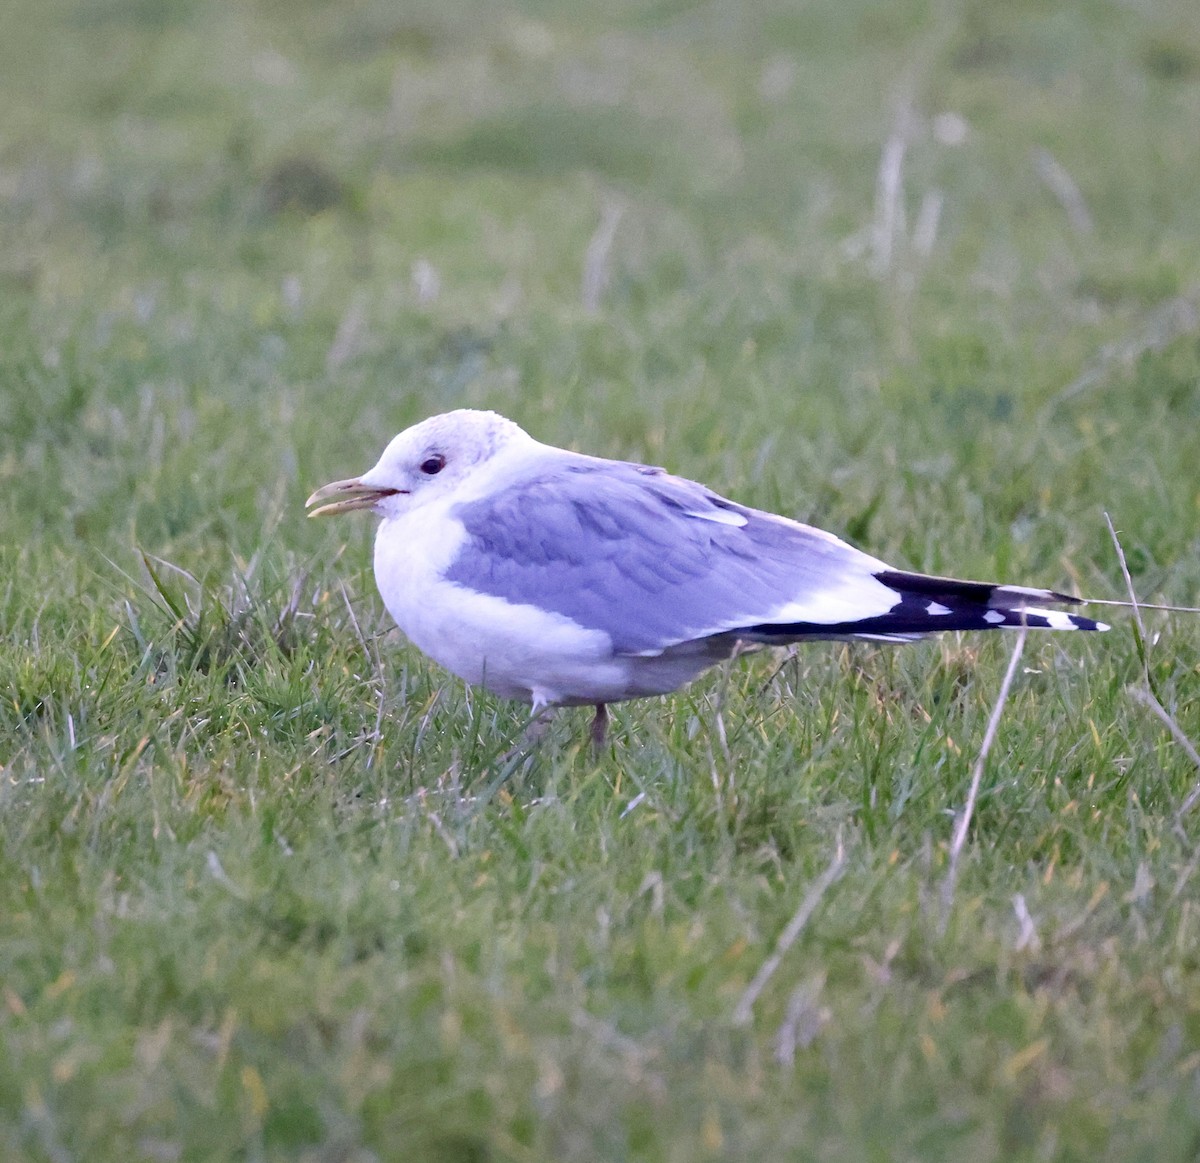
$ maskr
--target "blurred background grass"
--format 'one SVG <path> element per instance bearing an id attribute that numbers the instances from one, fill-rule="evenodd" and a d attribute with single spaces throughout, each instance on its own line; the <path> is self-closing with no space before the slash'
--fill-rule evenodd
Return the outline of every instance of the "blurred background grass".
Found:
<path id="1" fill-rule="evenodd" d="M 620 709 L 614 755 L 593 766 L 566 715 L 532 770 L 496 793 L 491 762 L 520 729 L 521 712 L 452 683 L 388 634 L 369 574 L 369 524 L 305 524 L 301 500 L 317 484 L 364 469 L 400 427 L 451 406 L 494 406 L 549 442 L 665 464 L 743 500 L 825 525 L 902 566 L 1122 594 L 1101 513 L 1114 514 L 1141 594 L 1195 605 L 1200 588 L 1200 19 L 1193 3 L 975 3 L 383 3 L 11 0 L 0 45 L 0 744 L 4 904 L 0 909 L 0 1138 L 7 1158 L 1080 1158 L 1194 1158 L 1200 1129 L 1195 822 L 1171 827 L 1197 772 L 1124 692 L 1141 668 L 1128 630 L 1087 642 L 1038 639 L 1009 712 L 957 909 L 944 931 L 934 905 L 950 827 L 1003 665 L 1002 644 L 953 641 L 894 654 L 813 647 L 782 669 L 749 663 L 670 699 Z M 841 831 L 849 867 L 751 1029 L 729 1013 Z M 1196 628 L 1159 618 L 1150 674 L 1184 731 L 1198 737 Z"/>

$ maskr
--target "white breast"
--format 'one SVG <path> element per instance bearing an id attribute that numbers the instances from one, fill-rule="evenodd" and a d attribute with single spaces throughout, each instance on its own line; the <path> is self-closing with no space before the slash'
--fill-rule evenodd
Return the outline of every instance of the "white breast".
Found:
<path id="1" fill-rule="evenodd" d="M 443 580 L 443 575 L 468 540 L 463 524 L 449 515 L 449 504 L 433 503 L 381 522 L 376 536 L 374 566 L 377 585 L 390 614 L 413 644 L 447 669 L 472 684 L 482 685 L 504 697 L 527 700 L 537 705 L 574 701 L 598 701 L 623 697 L 629 680 L 626 660 L 614 659 L 609 635 L 529 604 L 517 604 Z"/>

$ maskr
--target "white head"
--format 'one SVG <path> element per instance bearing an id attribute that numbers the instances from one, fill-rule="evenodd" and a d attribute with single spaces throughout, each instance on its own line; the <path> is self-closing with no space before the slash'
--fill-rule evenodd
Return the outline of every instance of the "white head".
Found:
<path id="1" fill-rule="evenodd" d="M 428 418 L 395 436 L 374 466 L 360 477 L 333 482 L 315 491 L 306 502 L 306 506 L 327 501 L 309 512 L 310 517 L 336 514 L 359 509 L 371 509 L 383 516 L 393 516 L 456 489 L 466 477 L 511 443 L 532 441 L 518 425 L 494 412 L 462 409 Z"/>

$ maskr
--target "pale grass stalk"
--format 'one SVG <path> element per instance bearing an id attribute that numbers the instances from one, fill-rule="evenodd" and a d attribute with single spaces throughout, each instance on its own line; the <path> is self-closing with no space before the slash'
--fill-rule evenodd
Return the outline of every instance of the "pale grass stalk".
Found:
<path id="1" fill-rule="evenodd" d="M 1126 339 L 1103 346 L 1089 366 L 1073 381 L 1045 404 L 1041 410 L 1043 416 L 1075 397 L 1103 383 L 1115 367 L 1131 368 L 1147 353 L 1161 351 L 1177 340 L 1200 329 L 1200 288 L 1193 287 L 1183 294 L 1170 297 L 1154 305 L 1145 315 L 1138 329 Z"/>
<path id="2" fill-rule="evenodd" d="M 601 219 L 586 248 L 581 283 L 581 300 L 584 311 L 592 315 L 598 311 L 602 297 L 611 280 L 611 255 L 617 229 L 624 212 L 624 205 L 613 199 L 604 205 L 601 214 Z"/>
<path id="3" fill-rule="evenodd" d="M 778 968 L 787 952 L 795 942 L 816 909 L 826 891 L 842 874 L 845 864 L 845 849 L 839 835 L 834 856 L 827 868 L 811 887 L 778 939 L 772 953 L 763 963 L 743 993 L 733 1012 L 733 1021 L 740 1025 L 749 1024 L 754 1004 Z"/>
<path id="4" fill-rule="evenodd" d="M 797 1050 L 806 1048 L 810 1045 L 830 1019 L 830 1009 L 820 1004 L 820 998 L 826 982 L 826 973 L 823 969 L 813 979 L 798 986 L 793 992 L 789 1000 L 784 1020 L 776 1033 L 775 1046 L 775 1061 L 782 1066 L 789 1067 L 794 1065 Z"/>
<path id="5" fill-rule="evenodd" d="M 435 832 L 445 843 L 452 858 L 457 858 L 459 852 L 458 845 L 454 838 L 449 832 L 437 812 L 426 806 L 425 814 L 426 818 L 431 824 Z"/>
<path id="6" fill-rule="evenodd" d="M 247 900 L 247 894 L 244 889 L 231 879 L 225 871 L 215 850 L 211 849 L 206 854 L 206 865 L 210 876 L 238 900 Z"/>
<path id="7" fill-rule="evenodd" d="M 1040 948 L 1041 942 L 1037 932 L 1036 925 L 1030 912 L 1023 894 L 1018 893 L 1013 896 L 1013 907 L 1020 929 L 1014 948 L 1019 951 L 1027 948 L 1035 952 Z"/>
<path id="8" fill-rule="evenodd" d="M 1149 610 L 1179 613 L 1200 613 L 1200 607 L 1194 607 L 1143 602 L 1135 603 L 1140 610 Z M 1133 608 L 1134 603 L 1122 600 L 1090 598 L 1080 600 L 1087 605 L 1099 605 L 1127 609 Z"/>
<path id="9" fill-rule="evenodd" d="M 891 267 L 897 242 L 903 239 L 906 233 L 903 178 L 903 169 L 912 117 L 910 103 L 901 100 L 897 105 L 892 132 L 883 146 L 877 174 L 874 223 L 872 229 L 872 266 L 877 275 L 887 274 Z"/>
<path id="10" fill-rule="evenodd" d="M 941 190 L 934 189 L 926 192 L 922 199 L 913 232 L 912 241 L 912 249 L 921 259 L 928 259 L 933 251 L 937 236 L 945 198 Z"/>
<path id="11" fill-rule="evenodd" d="M 363 351 L 366 345 L 367 329 L 367 304 L 364 296 L 358 295 L 351 300 L 339 323 L 333 340 L 326 354 L 325 361 L 327 373 L 333 374 L 348 361 Z"/>
<path id="12" fill-rule="evenodd" d="M 368 771 L 373 767 L 375 758 L 382 742 L 382 727 L 386 703 L 386 681 L 381 659 L 377 650 L 369 646 L 358 621 L 344 583 L 339 583 L 340 590 L 350 621 L 360 645 L 367 656 L 372 660 L 378 685 L 377 712 L 375 725 L 370 738 L 371 745 L 365 766 Z"/>
<path id="13" fill-rule="evenodd" d="M 1143 676 L 1149 687 L 1149 675 L 1145 649 L 1148 641 L 1140 610 L 1140 604 L 1135 591 L 1123 549 L 1109 514 L 1105 511 L 1104 516 L 1117 556 L 1118 561 L 1126 587 L 1139 637 L 1139 656 L 1142 664 Z"/>
<path id="14" fill-rule="evenodd" d="M 1094 233 L 1094 222 L 1081 191 L 1071 175 L 1052 153 L 1044 147 L 1037 147 L 1032 152 L 1034 165 L 1038 175 L 1060 204 L 1072 229 L 1078 234 L 1087 235 Z"/>
<path id="15" fill-rule="evenodd" d="M 949 865 L 943 891 L 944 916 L 943 923 L 948 919 L 957 879 L 959 860 L 971 822 L 985 765 L 996 736 L 1003 711 L 1027 637 L 1027 627 L 1022 625 L 1019 631 L 973 770 L 966 804 L 957 817 L 950 850 Z"/>
<path id="16" fill-rule="evenodd" d="M 1149 708 L 1166 727 L 1173 738 L 1196 768 L 1200 772 L 1200 753 L 1160 701 L 1153 689 L 1148 664 L 1149 642 L 1141 616 L 1141 605 L 1138 601 L 1123 549 L 1108 512 L 1104 516 L 1115 549 L 1134 615 L 1138 636 L 1139 655 L 1142 667 L 1142 685 L 1127 687 L 1127 693 L 1136 701 Z M 1198 780 L 1179 807 L 1176 814 L 1177 823 L 1200 802 L 1200 782 Z"/>

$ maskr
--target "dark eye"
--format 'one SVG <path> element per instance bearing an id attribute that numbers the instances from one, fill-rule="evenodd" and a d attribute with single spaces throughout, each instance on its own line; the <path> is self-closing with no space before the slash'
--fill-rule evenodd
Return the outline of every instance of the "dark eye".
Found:
<path id="1" fill-rule="evenodd" d="M 427 475 L 434 475 L 441 471 L 447 461 L 442 454 L 436 454 L 427 458 L 420 466 L 420 470 Z"/>

